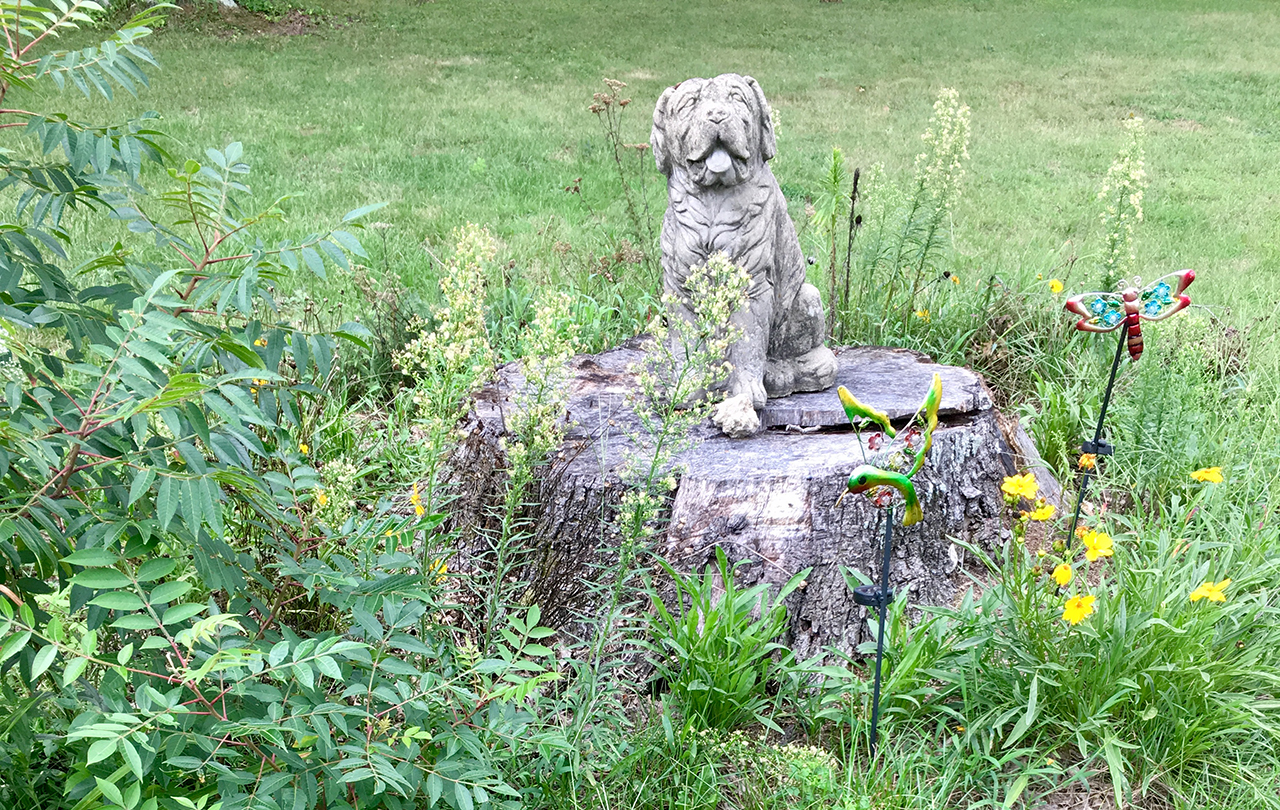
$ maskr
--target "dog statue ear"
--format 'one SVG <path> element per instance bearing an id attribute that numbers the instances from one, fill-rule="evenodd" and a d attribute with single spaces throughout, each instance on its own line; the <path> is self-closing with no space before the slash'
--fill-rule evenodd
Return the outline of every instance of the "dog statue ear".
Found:
<path id="1" fill-rule="evenodd" d="M 669 176 L 671 172 L 670 157 L 665 143 L 666 137 L 665 129 L 667 116 L 667 106 L 678 85 L 666 89 L 660 97 L 655 108 L 650 141 L 650 147 L 658 170 L 663 174 Z"/>
<path id="2" fill-rule="evenodd" d="M 770 107 L 757 81 L 749 76 L 745 76 L 745 80 L 754 93 L 760 115 L 760 130 L 761 134 L 760 143 L 761 156 L 763 161 L 768 161 L 776 155 L 776 140 Z"/>

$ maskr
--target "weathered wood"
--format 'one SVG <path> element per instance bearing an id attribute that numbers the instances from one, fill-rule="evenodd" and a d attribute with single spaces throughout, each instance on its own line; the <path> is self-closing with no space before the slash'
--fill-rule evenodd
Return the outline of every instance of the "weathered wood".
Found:
<path id="1" fill-rule="evenodd" d="M 713 558 L 717 544 L 743 565 L 744 583 L 783 583 L 796 572 L 811 567 L 806 585 L 790 598 L 790 644 L 799 656 L 817 654 L 828 644 L 847 652 L 867 638 L 866 611 L 854 603 L 840 570 L 844 566 L 879 581 L 881 514 L 863 497 L 849 497 L 835 507 L 850 471 L 863 456 L 833 391 L 771 399 L 761 418 L 769 429 L 746 439 L 729 439 L 707 422 L 693 430 L 698 443 L 678 458 L 683 471 L 670 503 L 669 521 L 655 548 L 679 570 L 699 569 Z M 839 382 L 898 422 L 914 414 L 935 372 L 942 374 L 944 393 L 929 461 L 916 479 L 925 519 L 911 528 L 896 527 L 891 582 L 915 604 L 950 604 L 967 583 L 960 569 L 973 561 L 952 537 L 992 551 L 1008 532 L 1001 525 L 1001 479 L 1018 467 L 1038 462 L 1028 441 L 1014 453 L 1001 430 L 990 395 L 979 375 L 965 369 L 938 365 L 916 352 L 875 347 L 838 349 Z M 622 488 L 616 472 L 633 445 L 626 435 L 639 430 L 629 404 L 637 394 L 630 366 L 643 358 L 642 343 L 633 342 L 616 350 L 573 359 L 569 413 L 574 423 L 528 514 L 534 525 L 525 577 L 546 620 L 563 627 L 594 610 L 583 579 L 614 558 L 618 540 L 612 514 Z M 478 396 L 468 438 L 453 461 L 460 499 L 452 509 L 461 525 L 484 525 L 487 506 L 501 501 L 504 418 L 522 381 L 513 364 Z"/>

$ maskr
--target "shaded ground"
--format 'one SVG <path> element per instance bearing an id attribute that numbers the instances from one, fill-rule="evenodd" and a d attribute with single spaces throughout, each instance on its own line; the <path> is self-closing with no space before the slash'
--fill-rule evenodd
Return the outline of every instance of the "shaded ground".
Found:
<path id="1" fill-rule="evenodd" d="M 335 16 L 282 6 L 279 13 L 265 13 L 242 8 L 228 8 L 208 3 L 187 3 L 170 13 L 168 27 L 176 29 L 193 31 L 226 39 L 234 39 L 244 36 L 298 36 L 313 33 L 320 29 L 350 22 Z"/>

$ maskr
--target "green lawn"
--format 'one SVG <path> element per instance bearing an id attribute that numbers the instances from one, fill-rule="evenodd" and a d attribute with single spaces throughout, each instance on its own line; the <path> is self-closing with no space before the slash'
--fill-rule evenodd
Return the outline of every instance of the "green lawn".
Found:
<path id="1" fill-rule="evenodd" d="M 840 145 L 854 166 L 883 162 L 892 177 L 907 178 L 931 104 L 941 86 L 954 86 L 973 110 L 972 173 L 955 218 L 960 272 L 1050 267 L 1074 254 L 1087 259 L 1099 251 L 1095 193 L 1123 137 L 1121 120 L 1133 114 L 1147 119 L 1149 189 L 1138 257 L 1148 277 L 1189 266 L 1201 272 L 1197 301 L 1241 304 L 1269 313 L 1280 254 L 1280 162 L 1280 15 L 1271 3 L 1098 2 L 843 2 L 757 0 L 611 3 L 576 0 L 533 4 L 477 0 L 359 0 L 322 5 L 355 20 L 305 36 L 214 36 L 179 24 L 151 43 L 164 69 L 131 108 L 160 110 L 180 152 L 198 156 L 206 146 L 244 141 L 261 195 L 294 194 L 293 231 L 369 202 L 388 201 L 390 261 L 411 287 L 432 287 L 422 240 L 440 244 L 452 228 L 468 220 L 487 224 L 507 242 L 508 254 L 537 277 L 560 268 L 551 246 L 559 239 L 583 252 L 601 246 L 601 228 L 621 232 L 624 221 L 600 126 L 586 108 L 604 76 L 626 81 L 634 101 L 625 122 L 627 140 L 647 141 L 651 108 L 663 88 L 684 78 L 734 71 L 756 76 L 781 118 L 780 154 L 774 169 L 801 213 L 803 195 L 814 192 L 832 146 Z M 651 198 L 662 206 L 661 178 L 650 168 Z M 583 200 L 563 190 L 581 175 Z"/>

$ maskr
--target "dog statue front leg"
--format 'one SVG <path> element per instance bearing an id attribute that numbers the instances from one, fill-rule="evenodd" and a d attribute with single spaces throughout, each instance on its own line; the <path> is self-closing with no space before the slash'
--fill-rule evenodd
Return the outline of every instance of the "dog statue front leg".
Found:
<path id="1" fill-rule="evenodd" d="M 749 398 L 752 408 L 759 410 L 765 406 L 767 397 L 763 379 L 765 370 L 769 330 L 773 315 L 774 293 L 771 285 L 765 284 L 750 295 L 746 306 L 731 317 L 730 322 L 736 329 L 741 337 L 730 347 L 727 358 L 731 368 L 725 388 L 728 397 L 743 396 Z"/>

